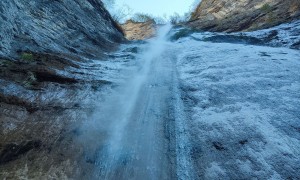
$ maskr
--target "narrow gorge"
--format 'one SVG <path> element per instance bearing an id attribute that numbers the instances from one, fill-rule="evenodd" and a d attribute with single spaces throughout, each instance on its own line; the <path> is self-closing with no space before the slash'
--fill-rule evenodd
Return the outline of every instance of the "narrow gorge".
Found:
<path id="1" fill-rule="evenodd" d="M 184 20 L 171 18 L 164 21 L 156 18 L 138 21 L 132 19 L 122 22 L 116 21 L 116 17 L 106 9 L 107 5 L 98 0 L 3 0 L 0 3 L 0 179 L 99 179 L 103 180 L 152 179 L 208 180 L 229 179 L 288 179 L 295 180 L 300 179 L 300 3 L 296 0 L 243 0 L 239 1 L 211 0 L 196 1 L 198 6 L 193 8 L 190 16 Z"/>

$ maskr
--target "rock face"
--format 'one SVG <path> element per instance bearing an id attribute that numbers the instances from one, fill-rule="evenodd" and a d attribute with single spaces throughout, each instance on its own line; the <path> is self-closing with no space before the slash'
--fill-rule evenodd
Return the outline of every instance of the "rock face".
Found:
<path id="1" fill-rule="evenodd" d="M 116 24 L 104 7 L 100 0 L 56 0 L 52 1 L 44 0 L 30 0 L 26 1 L 22 0 L 2 0 L 0 3 L 0 55 L 6 57 L 16 57 L 16 51 L 23 51 L 46 52 L 58 52 L 96 56 L 110 49 L 116 43 L 122 41 L 123 37 Z"/>
<path id="2" fill-rule="evenodd" d="M 193 14 L 190 20 L 187 24 L 192 27 L 197 29 L 213 31 L 224 31 L 229 32 L 244 31 L 248 31 L 261 29 L 268 28 L 274 26 L 300 18 L 300 0 L 242 0 L 238 1 L 234 0 L 202 0 L 202 1 Z"/>
<path id="3" fill-rule="evenodd" d="M 78 133 L 75 127 L 85 120 L 93 109 L 93 100 L 97 99 L 100 89 L 110 87 L 112 83 L 108 81 L 104 70 L 113 68 L 103 65 L 101 59 L 109 60 L 109 51 L 115 50 L 118 45 L 125 40 L 120 28 L 112 19 L 100 0 L 0 0 L 0 7 L 0 179 L 69 179 L 65 176 L 87 179 L 77 177 L 82 174 L 75 168 L 70 165 L 78 162 L 76 158 L 85 156 L 78 145 L 75 149 L 73 137 Z M 87 162 L 79 167 L 88 167 Z"/>
<path id="4" fill-rule="evenodd" d="M 154 36 L 156 32 L 155 23 L 154 21 L 140 22 L 135 22 L 131 20 L 128 20 L 125 24 L 121 25 L 125 34 L 126 39 L 131 40 L 142 40 L 150 38 Z"/>

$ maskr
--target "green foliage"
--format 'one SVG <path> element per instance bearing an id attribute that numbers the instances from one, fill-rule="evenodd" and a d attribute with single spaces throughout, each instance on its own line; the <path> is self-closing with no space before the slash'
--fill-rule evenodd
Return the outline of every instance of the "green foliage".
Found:
<path id="1" fill-rule="evenodd" d="M 272 11 L 272 7 L 270 5 L 266 3 L 267 4 L 265 4 L 260 8 L 263 12 L 267 13 Z"/>
<path id="2" fill-rule="evenodd" d="M 0 59 L 0 66 L 3 66 L 8 67 L 12 65 L 13 65 L 13 61 L 9 60 L 4 60 Z"/>
<path id="3" fill-rule="evenodd" d="M 28 72 L 27 75 L 26 79 L 22 82 L 23 86 L 27 88 L 33 88 L 31 87 L 35 85 L 37 80 L 35 74 L 32 72 Z"/>
<path id="4" fill-rule="evenodd" d="M 33 54 L 24 52 L 24 53 L 21 54 L 21 59 L 28 62 L 32 62 L 34 59 L 34 58 Z"/>
<path id="5" fill-rule="evenodd" d="M 272 12 L 268 14 L 268 17 L 267 22 L 271 24 L 275 22 L 276 22 L 276 17 L 273 12 Z"/>

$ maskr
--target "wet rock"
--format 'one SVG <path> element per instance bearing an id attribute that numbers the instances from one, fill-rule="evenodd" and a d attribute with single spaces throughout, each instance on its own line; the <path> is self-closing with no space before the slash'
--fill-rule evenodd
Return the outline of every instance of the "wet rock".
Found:
<path id="1" fill-rule="evenodd" d="M 228 43 L 245 44 L 259 45 L 263 44 L 263 41 L 257 38 L 253 37 L 242 36 L 232 35 L 216 35 L 214 36 L 208 37 L 203 39 L 204 41 L 208 41 L 218 43 Z"/>
<path id="2" fill-rule="evenodd" d="M 268 36 L 263 39 L 268 42 L 273 40 L 274 39 L 278 38 L 277 35 L 278 35 L 278 31 L 277 30 L 273 30 L 269 32 Z"/>
<path id="3" fill-rule="evenodd" d="M 300 49 L 300 41 L 297 42 L 293 44 L 292 45 L 291 47 L 295 49 Z"/>
<path id="4" fill-rule="evenodd" d="M 33 141 L 24 142 L 17 144 L 13 143 L 5 145 L 2 150 L 0 154 L 0 165 L 15 160 L 28 152 L 33 149 L 38 149 L 40 146 L 41 148 L 42 142 L 39 140 L 31 140 Z"/>
<path id="5" fill-rule="evenodd" d="M 177 32 L 173 34 L 170 38 L 170 40 L 175 41 L 176 41 L 182 38 L 187 37 L 196 32 L 200 32 L 194 29 L 188 28 L 179 28 Z"/>

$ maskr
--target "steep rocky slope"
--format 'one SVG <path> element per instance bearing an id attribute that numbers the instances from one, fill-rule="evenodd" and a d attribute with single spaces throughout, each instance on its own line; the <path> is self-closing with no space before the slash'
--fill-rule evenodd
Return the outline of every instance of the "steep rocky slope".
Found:
<path id="1" fill-rule="evenodd" d="M 299 104 L 300 98 L 299 94 L 300 88 L 300 51 L 284 48 L 251 45 L 247 43 L 239 44 L 233 43 L 233 39 L 222 36 L 222 41 L 209 42 L 201 40 L 208 34 L 204 32 L 197 32 L 176 41 L 169 47 L 171 55 L 178 56 L 171 58 L 176 60 L 182 98 L 187 116 L 184 122 L 187 126 L 186 131 L 188 135 L 190 150 L 187 154 L 192 162 L 191 165 L 194 170 L 195 178 L 185 178 L 189 179 L 212 180 L 220 179 L 224 180 L 239 179 L 300 179 L 299 163 L 300 159 L 300 127 Z"/>
<path id="2" fill-rule="evenodd" d="M 79 163 L 78 157 L 83 157 L 80 147 L 74 145 L 73 136 L 77 134 L 76 128 L 82 121 L 87 120 L 89 114 L 93 109 L 101 88 L 110 88 L 112 79 L 104 73 L 108 68 L 114 76 L 118 76 L 118 69 L 115 64 L 102 64 L 103 60 L 119 61 L 117 56 L 111 57 L 108 52 L 115 50 L 125 39 L 120 30 L 109 14 L 104 8 L 100 0 L 0 0 L 0 7 L 0 179 L 66 179 L 71 176 L 77 176 L 82 173 L 77 167 L 69 165 Z M 88 166 L 84 163 L 83 167 Z"/>
<path id="3" fill-rule="evenodd" d="M 296 19 L 300 19 L 300 1 L 296 0 L 244 0 L 240 1 L 230 0 L 202 0 L 202 1 L 193 14 L 188 24 L 190 26 L 197 29 L 213 31 L 223 31 L 230 32 L 243 31 L 247 31 L 268 28 L 285 22 L 289 22 Z"/>
<path id="4" fill-rule="evenodd" d="M 39 1 L 33 0 L 29 1 L 17 0 L 2 0 L 0 3 L 0 56 L 18 57 L 16 52 L 24 51 L 43 52 L 60 52 L 96 56 L 110 49 L 116 42 L 120 42 L 123 38 L 116 25 L 111 18 L 109 14 L 104 8 L 100 0 L 66 0 L 62 1 L 58 0 L 54 1 L 44 0 Z"/>
<path id="5" fill-rule="evenodd" d="M 123 28 L 125 35 L 125 37 L 129 40 L 142 40 L 147 39 L 153 37 L 156 32 L 155 23 L 155 22 L 150 20 L 146 22 L 135 22 L 131 20 L 129 20 L 125 23 L 120 26 Z"/>

